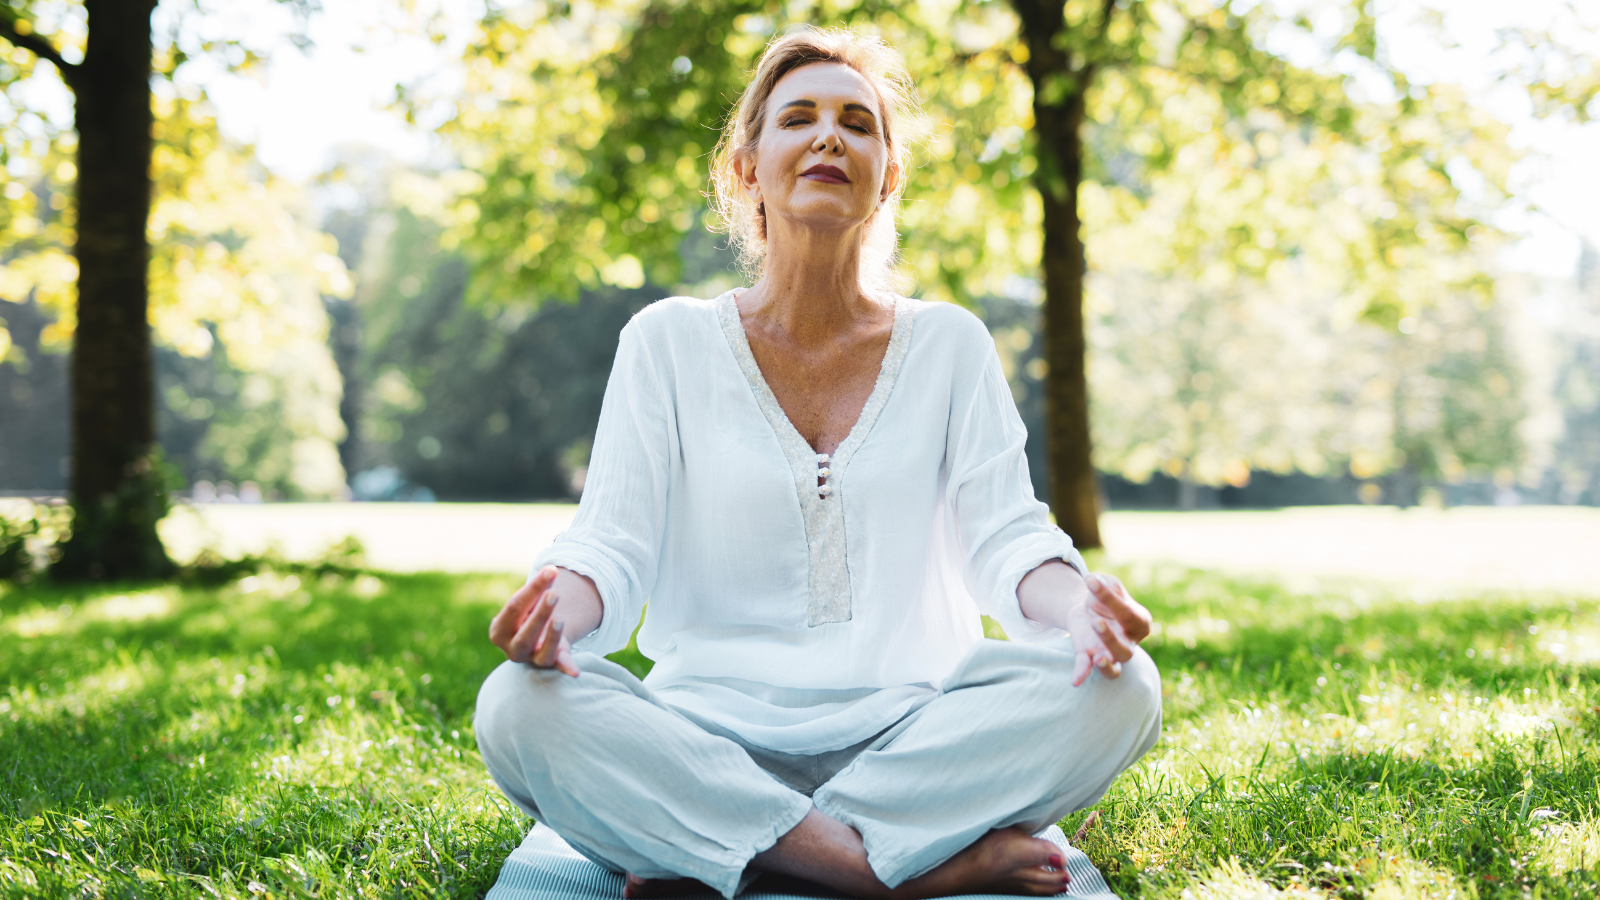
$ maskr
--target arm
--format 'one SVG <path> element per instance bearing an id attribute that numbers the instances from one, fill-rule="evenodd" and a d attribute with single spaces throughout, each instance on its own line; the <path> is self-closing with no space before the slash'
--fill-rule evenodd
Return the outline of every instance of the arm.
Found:
<path id="1" fill-rule="evenodd" d="M 1022 597 L 1060 593 L 1065 598 L 1084 595 L 1087 569 L 1068 536 L 1049 521 L 1048 508 L 1035 498 L 1026 457 L 1027 432 L 1018 414 L 991 339 L 980 321 L 972 320 L 962 336 L 962 355 L 953 363 L 952 406 L 946 456 L 949 475 L 945 495 L 952 506 L 966 560 L 971 592 L 983 614 L 994 617 L 1012 640 L 1027 642 L 1058 638 L 1065 619 L 1033 605 L 1023 608 Z"/>
<path id="2" fill-rule="evenodd" d="M 676 454 L 673 408 L 661 388 L 661 379 L 636 319 L 623 330 L 606 392 L 579 511 L 571 527 L 538 555 L 530 581 L 511 597 L 490 626 L 490 638 L 510 659 L 578 674 L 570 656 L 575 649 L 605 654 L 624 646 L 638 621 L 654 579 L 665 516 L 669 461 Z"/>
<path id="3" fill-rule="evenodd" d="M 1110 678 L 1120 673 L 1120 662 L 1131 657 L 1133 646 L 1150 632 L 1150 616 L 1113 577 L 1090 574 L 1068 536 L 1050 523 L 1047 508 L 1034 497 L 1025 454 L 1026 434 L 988 334 L 976 320 L 966 363 L 976 369 L 971 376 L 955 379 L 949 446 L 950 479 L 947 492 L 954 507 L 980 610 L 996 619 L 1014 641 L 1044 640 L 1070 633 L 1078 656 L 1073 682 L 1079 685 L 1096 666 Z M 958 386 L 973 385 L 967 393 Z"/>

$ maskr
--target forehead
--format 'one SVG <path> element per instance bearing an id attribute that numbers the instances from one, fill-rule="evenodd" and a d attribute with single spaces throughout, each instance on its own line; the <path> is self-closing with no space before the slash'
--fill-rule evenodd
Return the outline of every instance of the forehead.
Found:
<path id="1" fill-rule="evenodd" d="M 867 79 L 854 69 L 841 63 L 819 62 L 805 65 L 786 73 L 775 85 L 768 102 L 768 109 L 775 112 L 793 100 L 809 100 L 822 104 L 853 102 L 861 104 L 875 111 L 879 108 L 876 93 Z"/>

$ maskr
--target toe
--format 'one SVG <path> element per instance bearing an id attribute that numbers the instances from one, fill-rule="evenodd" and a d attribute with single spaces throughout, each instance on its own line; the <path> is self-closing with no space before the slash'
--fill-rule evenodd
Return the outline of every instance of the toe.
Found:
<path id="1" fill-rule="evenodd" d="M 1030 846 L 1031 853 L 1039 859 L 1037 865 L 1061 867 L 1062 854 L 1060 848 L 1050 841 L 1042 839 L 1033 839 Z"/>

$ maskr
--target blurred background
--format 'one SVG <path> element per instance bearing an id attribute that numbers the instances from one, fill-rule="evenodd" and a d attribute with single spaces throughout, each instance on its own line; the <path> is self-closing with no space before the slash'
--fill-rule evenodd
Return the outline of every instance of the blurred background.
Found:
<path id="1" fill-rule="evenodd" d="M 1573 2 L 1074 0 L 1062 6 L 976 2 L 338 0 L 162 0 L 152 8 L 149 308 L 155 432 L 167 488 L 180 503 L 161 531 L 174 559 L 361 536 L 378 562 L 401 568 L 518 569 L 568 518 L 578 496 L 618 332 L 636 310 L 668 294 L 711 296 L 743 281 L 706 211 L 708 157 L 724 118 L 766 41 L 791 22 L 846 25 L 883 36 L 905 53 L 928 107 L 903 214 L 903 264 L 921 298 L 965 304 L 988 323 L 1028 430 L 1035 491 L 1065 515 L 1051 479 L 1073 477 L 1047 439 L 1052 379 L 1049 333 L 1086 341 L 1093 463 L 1108 552 L 1203 563 L 1593 586 L 1600 503 L 1600 165 L 1600 6 Z M 78 310 L 78 137 L 87 81 L 74 83 L 97 24 L 92 1 L 0 0 L 0 492 L 15 502 L 64 503 L 73 485 L 71 370 Z M 1047 280 L 1040 262 L 1074 255 L 1050 215 L 1068 196 L 1081 220 L 1082 322 L 1046 321 L 1077 300 Z M 1064 147 L 1037 118 L 1078 111 L 1081 146 Z"/>

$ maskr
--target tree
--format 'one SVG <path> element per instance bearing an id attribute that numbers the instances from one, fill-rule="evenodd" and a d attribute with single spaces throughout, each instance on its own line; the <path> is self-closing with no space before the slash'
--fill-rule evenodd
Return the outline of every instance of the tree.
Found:
<path id="1" fill-rule="evenodd" d="M 172 34 L 158 57 L 152 38 L 153 0 L 84 0 L 80 8 L 10 0 L 0 4 L 0 38 L 52 65 L 73 95 L 75 136 L 59 142 L 73 158 L 46 171 L 48 176 L 72 185 L 73 201 L 58 220 L 58 237 L 70 244 L 73 258 L 69 263 L 47 242 L 31 255 L 31 288 L 55 291 L 75 281 L 77 306 L 63 324 L 74 340 L 71 367 L 73 527 L 52 570 L 63 578 L 138 578 L 163 576 L 173 569 L 155 529 L 167 509 L 167 489 L 158 456 L 151 320 L 150 237 L 153 171 L 182 175 L 181 157 L 201 167 L 203 155 L 182 144 L 197 135 L 197 129 L 167 128 L 164 160 L 155 157 L 157 120 L 152 107 L 152 78 L 170 78 L 187 57 Z M 33 74 L 31 64 L 0 71 L 0 88 Z M 218 243 L 214 261 L 232 256 L 232 250 Z M 188 111 L 188 104 L 173 102 L 175 111 Z"/>
<path id="2" fill-rule="evenodd" d="M 1121 202 L 1142 205 L 1152 181 L 1204 133 L 1163 114 L 1164 106 L 1203 98 L 1219 125 L 1258 111 L 1276 116 L 1282 129 L 1358 142 L 1367 138 L 1349 78 L 1329 62 L 1336 55 L 1399 87 L 1391 133 L 1435 98 L 1425 87 L 1409 86 L 1382 53 L 1367 2 L 1323 4 L 1343 23 L 1340 34 L 1324 36 L 1305 18 L 1280 18 L 1268 4 L 1246 8 L 1196 0 L 1015 0 L 1010 6 L 966 1 L 934 10 L 912 3 L 768 4 L 703 0 L 670 3 L 492 6 L 467 57 L 468 85 L 447 128 L 468 168 L 454 233 L 476 265 L 473 292 L 515 303 L 571 295 L 582 285 L 676 281 L 676 249 L 699 207 L 707 153 L 745 74 L 776 27 L 791 21 L 850 26 L 880 34 L 905 53 L 935 123 L 922 170 L 911 173 L 904 214 L 904 257 L 927 297 L 968 303 L 1025 273 L 1041 273 L 1051 505 L 1058 522 L 1084 547 L 1100 545 L 1086 365 L 1084 190 L 1093 184 L 1121 188 Z M 1427 243 L 1414 216 L 1366 221 L 1346 245 L 1354 275 L 1350 285 L 1365 320 L 1392 330 L 1417 298 L 1402 297 L 1393 278 L 1409 248 Z M 1324 64 L 1300 67 L 1265 49 L 1268 33 L 1296 33 L 1324 49 Z M 1214 235 L 1219 252 L 1260 254 L 1262 268 L 1288 251 L 1262 245 L 1255 229 L 1239 226 Z M 1413 152 L 1428 140 L 1404 140 L 1404 159 L 1380 152 L 1381 163 L 1402 162 L 1440 178 L 1447 160 Z M 1370 205 L 1402 200 L 1404 183 L 1376 185 Z M 1435 227 L 1442 236 L 1460 232 L 1454 213 Z"/>
<path id="3" fill-rule="evenodd" d="M 172 569 L 155 527 L 167 510 L 166 489 L 155 463 L 155 412 L 146 274 L 150 254 L 145 232 L 149 211 L 152 113 L 149 86 L 152 64 L 151 23 L 155 0 L 85 0 L 86 34 L 81 62 L 70 64 L 49 37 L 37 33 L 25 7 L 0 6 L 0 37 L 52 63 L 74 94 L 77 135 L 74 256 L 76 260 L 78 302 L 72 371 L 73 533 L 56 567 L 64 577 L 121 578 L 162 577 Z"/>

